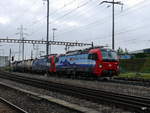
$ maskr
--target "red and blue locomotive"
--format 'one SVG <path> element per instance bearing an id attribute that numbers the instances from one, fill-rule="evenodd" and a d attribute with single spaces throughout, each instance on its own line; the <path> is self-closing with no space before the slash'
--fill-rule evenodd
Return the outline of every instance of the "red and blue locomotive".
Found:
<path id="1" fill-rule="evenodd" d="M 83 50 L 73 51 L 72 52 L 68 52 L 64 55 L 62 55 L 56 58 L 56 72 L 69 74 L 82 75 L 90 75 L 98 77 L 103 76 L 107 77 L 105 76 L 111 77 L 115 75 L 118 75 L 119 71 L 119 63 L 117 53 L 113 50 L 100 47 L 94 47 L 96 48 L 91 48 Z"/>
<path id="2" fill-rule="evenodd" d="M 59 55 L 52 55 L 38 59 L 30 60 L 31 61 L 30 63 L 28 62 L 30 64 L 30 68 L 26 67 L 24 67 L 21 69 L 23 69 L 34 72 L 44 72 L 42 73 L 48 72 L 51 74 L 59 74 L 59 76 L 66 74 L 71 76 L 72 75 L 78 76 L 78 75 L 82 76 L 87 75 L 85 76 L 91 75 L 95 77 L 111 77 L 115 75 L 118 75 L 119 71 L 119 62 L 117 54 L 114 50 L 106 48 L 100 47 L 93 47 L 95 48 L 90 48 L 82 50 L 71 51 L 66 53 L 67 54 Z M 14 67 L 16 70 L 16 66 L 19 67 L 16 63 Z M 26 66 L 28 65 L 23 65 Z M 19 64 L 20 66 L 20 63 Z"/>

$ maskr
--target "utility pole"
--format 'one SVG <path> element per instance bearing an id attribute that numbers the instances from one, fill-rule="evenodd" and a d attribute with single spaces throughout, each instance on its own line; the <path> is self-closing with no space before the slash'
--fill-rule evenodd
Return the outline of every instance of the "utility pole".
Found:
<path id="1" fill-rule="evenodd" d="M 31 59 L 33 59 L 33 50 L 31 50 Z"/>
<path id="2" fill-rule="evenodd" d="M 114 13 L 114 0 L 113 0 L 112 5 L 112 48 L 114 51 L 115 47 L 115 43 L 114 36 L 115 32 L 114 34 L 115 30 L 115 26 Z"/>
<path id="3" fill-rule="evenodd" d="M 55 39 L 55 31 L 58 29 L 54 28 L 52 29 L 53 31 L 53 42 Z"/>
<path id="4" fill-rule="evenodd" d="M 43 0 L 43 1 L 47 1 L 47 37 L 46 37 L 47 44 L 46 44 L 46 55 L 48 56 L 49 53 L 49 0 Z M 51 53 L 51 47 L 50 47 L 50 53 Z M 50 45 L 51 46 L 51 45 Z"/>
<path id="5" fill-rule="evenodd" d="M 21 28 L 17 28 L 19 31 L 20 32 L 15 34 L 19 35 L 18 34 L 20 35 L 20 39 L 23 41 L 22 46 L 22 60 L 24 60 L 24 35 L 27 35 L 27 33 L 24 33 L 24 30 L 26 30 L 23 26 L 22 24 L 20 27 Z M 19 57 L 18 57 L 20 61 L 21 48 L 21 45 L 19 45 Z"/>
<path id="6" fill-rule="evenodd" d="M 49 53 L 49 0 L 47 0 L 47 57 Z M 51 51 L 50 52 L 51 54 Z"/>
<path id="7" fill-rule="evenodd" d="M 114 51 L 115 47 L 115 11 L 114 13 L 115 9 L 114 11 L 115 7 L 115 4 L 123 6 L 123 3 L 119 1 L 115 2 L 115 0 L 111 0 L 113 1 L 102 1 L 100 4 L 100 5 L 104 3 L 112 4 L 112 48 Z"/>
<path id="8" fill-rule="evenodd" d="M 56 28 L 52 28 L 53 34 L 53 42 L 55 39 L 55 32 L 57 29 Z M 52 46 L 50 44 L 50 51 L 52 54 L 51 50 L 52 52 Z"/>
<path id="9" fill-rule="evenodd" d="M 92 41 L 92 47 L 91 45 L 92 49 L 94 47 L 94 43 Z"/>
<path id="10" fill-rule="evenodd" d="M 47 38 L 46 38 L 47 44 L 46 44 L 46 55 L 48 56 L 49 53 L 49 0 L 43 0 L 43 1 L 47 1 Z M 51 53 L 51 47 L 50 47 L 50 53 Z M 51 45 L 50 45 L 51 46 Z"/>
<path id="11" fill-rule="evenodd" d="M 37 43 L 36 48 L 36 55 L 38 58 L 39 54 L 39 45 Z"/>
<path id="12" fill-rule="evenodd" d="M 10 47 L 9 56 L 9 66 L 11 66 L 11 58 L 12 54 L 11 56 L 12 52 Z"/>

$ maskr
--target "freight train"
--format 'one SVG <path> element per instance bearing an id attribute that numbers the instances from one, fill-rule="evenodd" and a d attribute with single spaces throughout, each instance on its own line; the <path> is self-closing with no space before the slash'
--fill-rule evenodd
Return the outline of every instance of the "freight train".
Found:
<path id="1" fill-rule="evenodd" d="M 32 59 L 21 61 L 17 61 L 12 64 L 13 70 L 16 71 L 34 72 L 41 73 L 48 73 L 51 75 L 56 74 L 60 76 L 65 74 L 66 75 L 73 76 L 71 75 L 78 76 L 84 76 L 103 77 L 111 77 L 119 74 L 119 62 L 117 54 L 114 50 L 102 47 L 91 47 L 93 48 L 88 48 L 83 50 L 79 50 L 66 52 L 66 54 L 62 54 L 60 55 L 55 54 L 43 57 L 36 59 Z"/>

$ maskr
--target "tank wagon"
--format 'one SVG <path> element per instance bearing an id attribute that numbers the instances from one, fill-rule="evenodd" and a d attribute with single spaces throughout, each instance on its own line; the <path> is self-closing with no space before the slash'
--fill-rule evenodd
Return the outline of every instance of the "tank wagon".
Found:
<path id="1" fill-rule="evenodd" d="M 12 63 L 12 65 L 13 71 L 26 72 L 28 72 L 32 70 L 32 65 L 33 59 L 27 59 L 29 60 L 20 61 L 16 61 Z"/>
<path id="2" fill-rule="evenodd" d="M 73 76 L 71 75 L 78 76 L 84 76 L 103 77 L 111 77 L 115 75 L 118 75 L 119 71 L 119 62 L 117 54 L 114 50 L 106 48 L 100 47 L 92 47 L 94 48 L 90 48 L 82 50 L 70 51 L 65 54 L 59 55 L 50 55 L 47 57 L 42 57 L 38 59 L 35 59 L 29 62 L 30 61 L 25 61 L 29 63 L 27 66 L 25 64 L 24 66 L 29 67 L 25 70 L 32 72 L 45 73 L 49 72 L 51 74 L 56 74 L 60 76 L 65 74 L 66 75 Z M 18 70 L 22 69 L 24 68 L 19 68 L 17 69 L 17 67 L 22 67 L 22 63 L 16 64 L 12 67 Z"/>

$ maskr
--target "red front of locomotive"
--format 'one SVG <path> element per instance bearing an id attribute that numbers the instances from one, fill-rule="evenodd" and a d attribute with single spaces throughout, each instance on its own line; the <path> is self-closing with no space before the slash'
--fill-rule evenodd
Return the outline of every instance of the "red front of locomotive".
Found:
<path id="1" fill-rule="evenodd" d="M 49 56 L 49 61 L 50 65 L 49 70 L 50 73 L 55 73 L 56 71 L 55 58 L 55 56 L 53 55 L 51 56 Z"/>
<path id="2" fill-rule="evenodd" d="M 93 71 L 93 74 L 97 76 L 98 77 L 111 77 L 115 75 L 118 75 L 119 71 L 119 62 L 117 54 L 114 50 L 101 48 L 97 48 L 95 49 L 91 49 L 89 52 L 89 54 L 93 54 L 94 58 L 96 63 Z"/>

